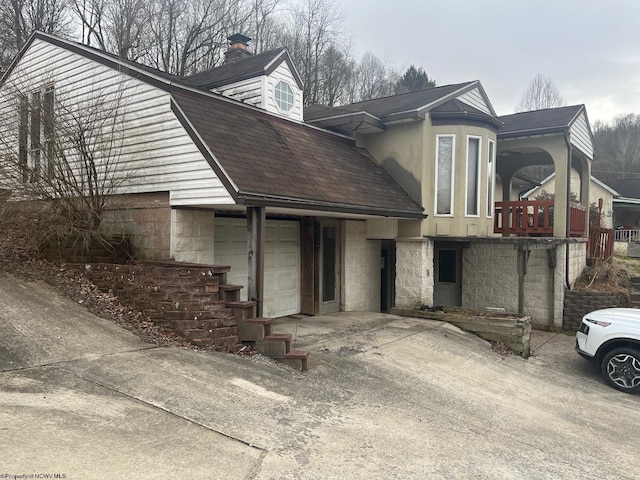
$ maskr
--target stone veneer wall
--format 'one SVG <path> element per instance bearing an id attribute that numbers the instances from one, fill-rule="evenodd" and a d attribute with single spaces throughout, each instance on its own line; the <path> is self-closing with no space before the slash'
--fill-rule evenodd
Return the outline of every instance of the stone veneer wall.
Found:
<path id="1" fill-rule="evenodd" d="M 202 264 L 214 264 L 214 213 L 210 211 L 179 209 L 173 209 L 171 212 L 171 244 L 170 254 L 172 259 L 182 262 Z"/>
<path id="2" fill-rule="evenodd" d="M 157 260 L 170 258 L 171 212 L 168 193 L 159 193 L 155 194 L 135 194 L 116 197 L 105 214 L 103 225 L 106 230 L 116 235 L 125 235 L 130 245 L 132 254 L 135 258 L 143 260 Z"/>
<path id="3" fill-rule="evenodd" d="M 358 221 L 346 220 L 344 228 L 345 232 L 344 245 L 344 311 L 380 311 L 380 274 L 381 242 L 377 240 L 367 240 L 367 225 L 365 221 Z"/>
<path id="4" fill-rule="evenodd" d="M 396 308 L 413 308 L 425 305 L 432 306 L 434 289 L 433 268 L 433 258 L 434 250 L 432 241 L 422 238 L 417 239 L 396 239 Z"/>

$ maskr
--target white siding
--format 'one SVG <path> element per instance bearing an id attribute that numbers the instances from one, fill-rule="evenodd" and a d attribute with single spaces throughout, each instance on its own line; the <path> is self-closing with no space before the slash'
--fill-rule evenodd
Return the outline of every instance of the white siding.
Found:
<path id="1" fill-rule="evenodd" d="M 588 123 L 585 112 L 583 110 L 570 128 L 571 139 L 571 143 L 587 155 L 591 159 L 593 159 L 594 148 L 589 129 Z"/>
<path id="2" fill-rule="evenodd" d="M 492 114 L 491 110 L 487 104 L 485 99 L 482 94 L 478 88 L 474 88 L 474 89 L 456 98 L 464 103 L 489 115 L 493 115 Z"/>
<path id="3" fill-rule="evenodd" d="M 262 98 L 263 98 L 262 85 L 262 76 L 261 76 L 222 86 L 212 90 L 212 91 L 256 107 L 264 108 Z"/>
<path id="4" fill-rule="evenodd" d="M 41 40 L 35 40 L 0 91 L 0 125 L 7 126 L 17 130 L 17 113 L 14 106 L 16 89 L 21 92 L 41 89 L 45 84 L 54 83 L 57 102 L 74 112 L 90 111 L 91 105 L 100 105 L 101 111 L 111 110 L 117 105 L 123 113 L 117 116 L 124 134 L 118 164 L 114 174 L 122 176 L 122 182 L 117 193 L 144 193 L 169 191 L 172 205 L 205 205 L 232 204 L 233 200 L 171 110 L 170 94 L 75 53 Z M 17 133 L 11 132 L 7 137 L 15 137 Z M 7 123 L 13 117 L 14 123 Z"/>
<path id="5" fill-rule="evenodd" d="M 303 105 L 302 90 L 299 89 L 292 73 L 284 60 L 265 80 L 264 107 L 267 111 L 301 122 L 303 121 Z M 281 80 L 286 81 L 294 92 L 294 107 L 288 112 L 282 112 L 277 106 L 274 99 L 274 91 L 275 85 Z"/>

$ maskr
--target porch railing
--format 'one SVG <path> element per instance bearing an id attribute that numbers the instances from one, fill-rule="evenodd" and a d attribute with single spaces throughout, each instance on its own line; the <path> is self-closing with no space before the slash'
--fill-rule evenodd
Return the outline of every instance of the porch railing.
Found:
<path id="1" fill-rule="evenodd" d="M 636 242 L 640 241 L 640 230 L 624 229 L 615 230 L 615 242 L 624 242 L 629 243 Z"/>
<path id="2" fill-rule="evenodd" d="M 522 236 L 553 236 L 554 210 L 554 200 L 522 200 L 524 201 L 495 202 L 494 233 L 505 234 L 514 234 Z M 584 234 L 586 222 L 586 208 L 581 205 L 571 203 L 570 208 L 570 236 L 580 236 Z"/>

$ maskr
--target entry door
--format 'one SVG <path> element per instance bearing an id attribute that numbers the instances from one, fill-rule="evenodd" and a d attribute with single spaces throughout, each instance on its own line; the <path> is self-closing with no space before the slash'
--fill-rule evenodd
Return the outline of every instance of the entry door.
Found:
<path id="1" fill-rule="evenodd" d="M 341 279 L 340 274 L 340 231 L 338 221 L 322 221 L 320 224 L 320 230 L 319 234 L 320 238 L 319 278 L 320 314 L 339 312 L 340 290 Z"/>
<path id="2" fill-rule="evenodd" d="M 396 253 L 395 242 L 392 240 L 383 240 L 381 248 L 381 302 L 380 306 L 381 312 L 387 312 L 394 306 L 395 296 L 395 265 Z"/>
<path id="3" fill-rule="evenodd" d="M 462 266 L 461 256 L 463 250 L 459 247 L 435 247 L 435 269 L 436 279 L 434 291 L 434 305 L 443 306 L 461 306 L 462 292 L 462 284 L 461 280 Z"/>

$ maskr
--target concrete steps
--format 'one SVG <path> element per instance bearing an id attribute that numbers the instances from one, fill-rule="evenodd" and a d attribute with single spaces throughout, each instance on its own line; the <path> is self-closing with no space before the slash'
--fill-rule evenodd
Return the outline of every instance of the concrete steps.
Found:
<path id="1" fill-rule="evenodd" d="M 273 332 L 273 318 L 255 317 L 255 302 L 247 301 L 227 302 L 227 307 L 233 310 L 237 320 L 237 329 L 240 342 L 255 346 L 256 350 L 264 355 L 286 364 L 301 371 L 307 371 L 309 364 L 309 351 L 291 351 L 291 344 L 292 334 L 281 334 Z"/>

